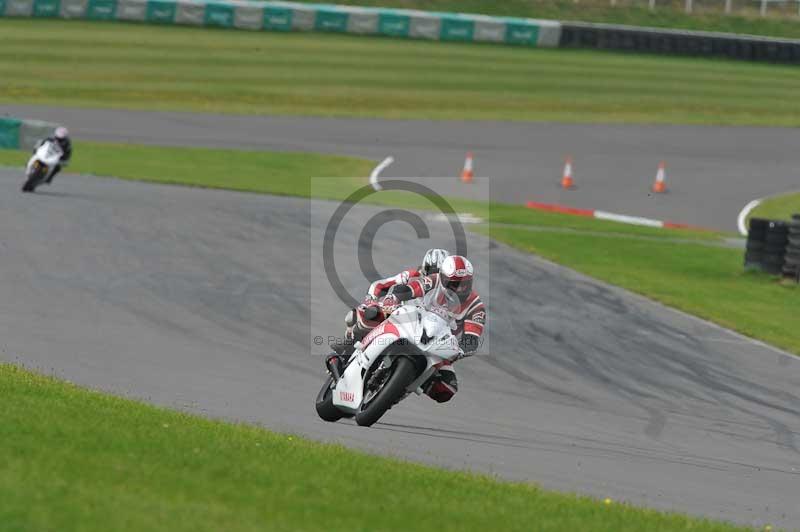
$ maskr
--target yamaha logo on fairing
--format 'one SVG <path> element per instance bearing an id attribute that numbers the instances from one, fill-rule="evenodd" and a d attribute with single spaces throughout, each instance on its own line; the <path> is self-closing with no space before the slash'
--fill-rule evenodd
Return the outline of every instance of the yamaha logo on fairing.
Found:
<path id="1" fill-rule="evenodd" d="M 355 398 L 354 393 L 352 392 L 344 391 L 340 391 L 339 394 L 340 400 L 346 402 L 354 402 Z"/>

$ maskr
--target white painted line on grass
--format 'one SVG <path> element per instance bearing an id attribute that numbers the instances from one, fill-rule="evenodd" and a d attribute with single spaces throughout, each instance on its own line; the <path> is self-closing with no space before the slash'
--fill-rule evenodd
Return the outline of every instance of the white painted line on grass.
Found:
<path id="1" fill-rule="evenodd" d="M 596 210 L 593 215 L 597 219 L 607 220 L 636 225 L 663 228 L 664 224 L 662 221 L 633 216 L 623 215 Z"/>
<path id="2" fill-rule="evenodd" d="M 454 215 L 450 215 L 443 213 L 438 213 L 440 214 L 432 215 L 428 218 L 433 221 L 450 223 L 449 222 L 453 221 L 465 224 L 472 224 L 483 223 L 483 219 L 479 217 L 475 216 L 470 213 L 457 213 Z"/>
<path id="3" fill-rule="evenodd" d="M 746 224 L 747 217 L 753 209 L 755 209 L 762 201 L 761 199 L 757 199 L 748 203 L 739 214 L 737 221 L 738 228 L 741 235 L 746 237 L 748 234 L 748 230 Z"/>
<path id="4" fill-rule="evenodd" d="M 370 183 L 372 187 L 375 191 L 379 191 L 383 189 L 378 181 L 378 179 L 381 173 L 390 165 L 394 162 L 394 158 L 391 156 L 389 156 L 374 168 L 370 176 Z"/>

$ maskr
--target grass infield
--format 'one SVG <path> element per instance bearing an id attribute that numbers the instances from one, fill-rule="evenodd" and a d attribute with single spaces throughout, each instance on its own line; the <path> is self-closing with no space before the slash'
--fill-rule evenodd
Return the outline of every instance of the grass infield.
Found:
<path id="1" fill-rule="evenodd" d="M 432 119 L 480 119 L 591 122 L 663 123 L 800 126 L 800 106 L 795 104 L 800 72 L 795 66 L 577 50 L 534 49 L 482 44 L 439 43 L 325 34 L 248 32 L 184 27 L 164 27 L 136 24 L 0 18 L 0 102 L 64 106 L 233 113 Z"/>
<path id="2" fill-rule="evenodd" d="M 187 531 L 219 530 L 234 531 L 278 530 L 305 531 L 415 530 L 424 531 L 512 530 L 617 532 L 650 531 L 726 532 L 745 529 L 714 522 L 544 491 L 532 485 L 501 482 L 487 476 L 447 471 L 369 455 L 245 425 L 223 423 L 90 391 L 0 362 L 0 464 L 0 520 L 3 530 L 78 530 L 89 532 L 154 530 Z"/>
<path id="3" fill-rule="evenodd" d="M 790 220 L 794 214 L 800 214 L 800 191 L 794 193 L 786 194 L 772 197 L 765 200 L 750 213 L 749 217 L 783 220 Z"/>

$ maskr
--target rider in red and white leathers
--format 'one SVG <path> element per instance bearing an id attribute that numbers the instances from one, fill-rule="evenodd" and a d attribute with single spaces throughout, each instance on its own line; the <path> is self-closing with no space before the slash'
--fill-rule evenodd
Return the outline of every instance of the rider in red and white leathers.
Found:
<path id="1" fill-rule="evenodd" d="M 410 298 L 420 297 L 440 283 L 447 289 L 455 293 L 461 303 L 454 315 L 456 327 L 453 332 L 458 339 L 465 356 L 471 356 L 479 348 L 486 323 L 486 309 L 478 294 L 473 289 L 473 266 L 469 260 L 461 256 L 449 256 L 442 264 L 439 273 L 409 281 Z M 439 369 L 437 374 L 425 389 L 425 393 L 438 402 L 448 402 L 458 390 L 456 375 L 451 364 L 447 364 Z"/>
<path id="2" fill-rule="evenodd" d="M 458 297 L 460 304 L 454 316 L 455 328 L 453 332 L 458 339 L 465 356 L 471 356 L 478 348 L 486 325 L 486 309 L 479 296 L 473 289 L 473 267 L 469 260 L 461 256 L 451 256 L 442 261 L 439 273 L 411 278 L 405 284 L 395 283 L 386 296 L 362 304 L 348 315 L 354 341 L 360 340 L 385 319 L 404 301 L 421 297 L 441 283 Z M 450 400 L 458 390 L 457 377 L 450 362 L 439 369 L 436 375 L 423 386 L 425 393 L 438 402 L 445 402 Z"/>

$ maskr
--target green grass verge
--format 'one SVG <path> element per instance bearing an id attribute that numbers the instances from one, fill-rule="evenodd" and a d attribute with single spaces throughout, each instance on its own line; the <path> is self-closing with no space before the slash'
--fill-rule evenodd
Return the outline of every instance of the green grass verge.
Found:
<path id="1" fill-rule="evenodd" d="M 797 6 L 790 3 L 786 5 L 772 4 L 768 12 L 772 17 L 760 18 L 757 3 L 747 4 L 736 3 L 736 13 L 731 16 L 723 15 L 723 2 L 702 5 L 695 2 L 695 13 L 689 15 L 684 13 L 684 1 L 665 2 L 660 0 L 655 11 L 650 11 L 644 2 L 637 6 L 623 1 L 618 7 L 611 7 L 609 0 L 553 0 L 544 2 L 539 0 L 336 0 L 339 4 L 416 9 L 431 11 L 476 13 L 500 16 L 510 16 L 562 20 L 574 20 L 632 25 L 752 34 L 796 38 L 800 38 L 800 20 L 797 16 Z M 316 0 L 298 0 L 302 2 L 316 3 Z"/>
<path id="2" fill-rule="evenodd" d="M 745 529 L 718 523 L 543 491 L 532 485 L 504 483 L 485 476 L 446 471 L 373 456 L 244 425 L 234 425 L 170 411 L 87 390 L 6 364 L 0 364 L 0 464 L 0 521 L 4 530 L 80 530 L 84 531 L 167 530 L 173 531 L 328 530 L 528 530 L 637 531 L 729 531 Z M 369 504 L 354 504 L 367 494 Z"/>
<path id="3" fill-rule="evenodd" d="M 775 277 L 743 271 L 743 251 L 688 243 L 664 242 L 616 237 L 612 242 L 608 237 L 531 232 L 527 230 L 492 226 L 490 232 L 492 237 L 525 251 L 534 253 L 599 279 L 635 292 L 795 353 L 800 353 L 800 330 L 797 326 L 797 317 L 800 313 L 800 286 L 780 284 Z"/>
<path id="4" fill-rule="evenodd" d="M 283 195 L 309 197 L 311 178 L 323 176 L 332 178 L 315 180 L 320 194 L 328 197 L 341 195 L 339 187 L 343 185 L 353 189 L 364 183 L 375 163 L 361 158 L 310 153 L 246 151 L 226 149 L 184 148 L 88 142 L 75 142 L 73 159 L 67 170 L 69 172 L 169 184 L 176 184 Z M 8 166 L 24 166 L 30 156 L 29 152 L 14 150 L 0 150 L 0 164 Z"/>
<path id="5" fill-rule="evenodd" d="M 368 183 L 367 178 L 376 162 L 358 158 L 305 153 L 264 152 L 223 149 L 190 148 L 84 142 L 75 142 L 74 156 L 68 172 L 127 179 L 283 195 L 341 200 Z M 495 223 L 600 232 L 656 238 L 677 238 L 697 240 L 718 240 L 721 234 L 691 231 L 669 231 L 531 210 L 521 206 L 447 198 L 448 202 L 456 212 L 472 214 Z M 367 202 L 430 210 L 437 208 L 428 200 L 418 196 L 396 192 L 382 192 L 368 197 Z M 0 165 L 22 167 L 31 155 L 27 151 L 0 150 Z"/>
<path id="6" fill-rule="evenodd" d="M 800 214 L 800 192 L 799 192 L 772 197 L 766 199 L 750 213 L 749 218 L 755 217 L 759 218 L 791 220 L 792 215 L 796 214 Z"/>
<path id="7" fill-rule="evenodd" d="M 288 34 L 77 21 L 0 19 L 0 102 L 92 107 L 237 113 L 433 119 L 480 119 L 712 124 L 800 125 L 800 106 L 795 104 L 800 72 L 796 67 L 733 61 L 639 55 L 590 51 L 533 49 L 492 45 L 441 43 L 323 34 Z"/>

